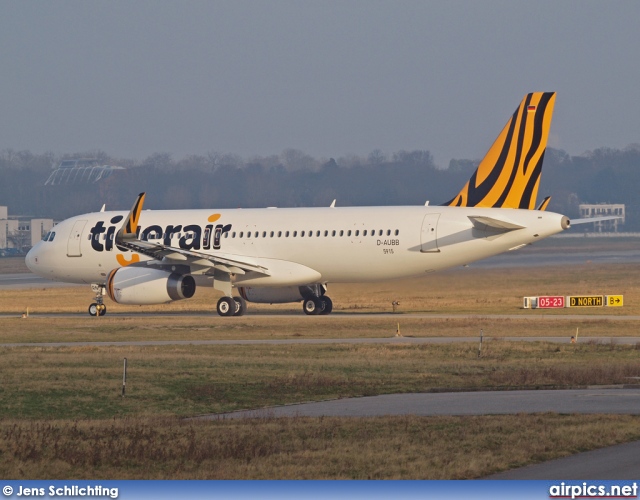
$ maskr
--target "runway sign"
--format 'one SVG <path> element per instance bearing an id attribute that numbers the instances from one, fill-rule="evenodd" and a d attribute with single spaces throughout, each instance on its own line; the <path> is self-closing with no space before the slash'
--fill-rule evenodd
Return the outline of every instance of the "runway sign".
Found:
<path id="1" fill-rule="evenodd" d="M 539 296 L 537 306 L 539 308 L 565 308 L 565 296 Z"/>
<path id="2" fill-rule="evenodd" d="M 613 307 L 622 307 L 623 305 L 623 295 L 610 295 L 605 297 L 605 302 L 606 306 Z"/>
<path id="3" fill-rule="evenodd" d="M 569 296 L 569 307 L 604 307 L 604 296 Z"/>

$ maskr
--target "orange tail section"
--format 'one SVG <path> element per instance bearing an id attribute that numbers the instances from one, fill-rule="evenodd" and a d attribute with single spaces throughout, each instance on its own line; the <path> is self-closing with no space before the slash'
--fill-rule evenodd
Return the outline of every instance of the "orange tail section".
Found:
<path id="1" fill-rule="evenodd" d="M 493 144 L 470 179 L 457 196 L 442 205 L 470 207 L 506 208 L 535 209 L 542 165 L 552 118 L 556 94 L 552 92 L 539 92 L 526 95 Z"/>

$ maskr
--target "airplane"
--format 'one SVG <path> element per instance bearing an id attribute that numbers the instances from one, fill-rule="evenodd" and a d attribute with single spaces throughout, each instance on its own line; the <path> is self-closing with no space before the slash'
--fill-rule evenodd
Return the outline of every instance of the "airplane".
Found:
<path id="1" fill-rule="evenodd" d="M 535 206 L 556 92 L 538 92 L 526 94 L 468 182 L 457 195 L 443 205 L 360 207 L 330 207 L 197 210 L 142 210 L 146 194 L 141 192 L 129 213 L 122 211 L 103 211 L 76 216 L 57 224 L 26 256 L 26 264 L 33 273 L 57 281 L 91 284 L 96 299 L 88 308 L 90 316 L 106 315 L 105 295 L 118 304 L 154 305 L 193 297 L 197 287 L 211 287 L 223 293 L 215 308 L 220 316 L 243 316 L 248 302 L 273 303 L 301 302 L 305 315 L 330 314 L 334 305 L 326 293 L 329 283 L 366 282 L 425 275 L 524 247 L 569 228 L 572 222 L 564 215 L 546 211 L 550 198 Z"/>

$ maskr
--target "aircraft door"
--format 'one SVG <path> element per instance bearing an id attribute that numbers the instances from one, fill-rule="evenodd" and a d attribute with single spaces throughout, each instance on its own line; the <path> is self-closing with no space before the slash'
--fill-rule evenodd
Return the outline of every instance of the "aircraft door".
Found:
<path id="1" fill-rule="evenodd" d="M 88 220 L 79 220 L 75 222 L 73 227 L 70 233 L 68 241 L 67 254 L 68 257 L 78 257 L 82 256 L 81 249 L 81 241 L 84 228 Z"/>
<path id="2" fill-rule="evenodd" d="M 440 215 L 439 213 L 426 214 L 422 222 L 421 236 L 421 252 L 426 253 L 440 252 L 437 240 L 437 226 Z"/>

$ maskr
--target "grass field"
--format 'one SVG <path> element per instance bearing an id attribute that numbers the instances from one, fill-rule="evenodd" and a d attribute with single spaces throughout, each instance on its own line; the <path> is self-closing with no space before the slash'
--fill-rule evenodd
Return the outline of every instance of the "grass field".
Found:
<path id="1" fill-rule="evenodd" d="M 312 400 L 414 391 L 573 387 L 594 384 L 621 384 L 640 374 L 640 363 L 636 346 L 590 343 L 581 344 L 517 343 L 494 341 L 486 343 L 482 358 L 478 359 L 476 343 L 443 345 L 211 346 L 8 348 L 0 350 L 0 476 L 20 478 L 417 478 L 472 478 L 581 451 L 640 438 L 640 418 L 631 416 L 561 415 L 554 414 L 475 417 L 308 418 L 194 422 L 179 419 L 183 416 Z M 127 395 L 121 398 L 122 358 L 128 357 Z"/>
<path id="2" fill-rule="evenodd" d="M 174 416 L 188 416 L 317 400 L 393 393 L 459 390 L 565 388 L 629 383 L 640 374 L 639 350 L 633 346 L 605 344 L 580 344 L 520 343 L 493 341 L 485 343 L 481 359 L 477 355 L 477 344 L 465 343 L 438 345 L 381 344 L 158 346 L 32 348 L 28 347 L 3 348 L 0 352 L 0 372 L 3 382 L 0 392 L 0 416 L 4 418 L 55 419 Z M 123 360 L 128 359 L 127 397 L 120 397 Z"/>
<path id="3" fill-rule="evenodd" d="M 260 420 L 191 422 L 158 418 L 77 421 L 0 421 L 0 476 L 5 478 L 92 479 L 474 479 L 511 468 L 640 438 L 640 419 L 628 416 L 542 414 L 532 415 L 473 417 L 301 418 Z"/>
<path id="4" fill-rule="evenodd" d="M 0 291 L 0 312 L 16 316 L 0 318 L 0 343 L 60 341 L 392 337 L 399 322 L 404 336 L 477 336 L 481 327 L 487 337 L 522 336 L 566 336 L 567 344 L 486 341 L 479 360 L 476 342 L 445 345 L 285 345 L 114 347 L 3 347 L 0 354 L 0 477 L 23 478 L 396 478 L 411 479 L 472 478 L 581 451 L 640 438 L 640 417 L 554 414 L 474 417 L 305 418 L 194 422 L 180 417 L 320 399 L 404 392 L 529 388 L 558 388 L 629 383 L 629 377 L 640 376 L 639 346 L 618 345 L 608 337 L 639 336 L 638 321 L 599 319 L 598 315 L 639 315 L 640 271 L 631 265 L 596 266 L 586 263 L 568 268 L 530 269 L 457 269 L 414 280 L 365 285 L 331 285 L 336 313 L 327 317 L 305 317 L 298 306 L 249 305 L 249 315 L 241 318 L 219 318 L 213 311 L 218 293 L 200 289 L 193 300 L 152 307 L 120 306 L 107 301 L 109 312 L 104 318 L 56 316 L 39 318 L 38 313 L 85 312 L 92 296 L 88 287 Z M 522 296 L 541 295 L 625 294 L 624 308 L 566 309 L 559 312 L 522 310 Z M 129 361 L 127 397 L 120 397 L 123 357 Z M 390 312 L 393 299 L 401 302 L 398 315 L 377 318 L 375 312 Z M 437 313 L 478 314 L 478 318 L 440 318 Z M 157 315 L 120 317 L 111 312 L 153 312 Z M 581 341 L 576 346 L 567 342 L 579 327 Z M 165 310 L 196 315 L 163 316 Z M 408 312 L 423 312 L 434 316 L 414 318 Z M 577 317 L 561 321 L 554 318 L 558 313 Z M 495 318 L 495 314 L 515 315 L 513 319 Z M 18 317 L 29 307 L 29 319 Z"/>
<path id="5" fill-rule="evenodd" d="M 329 294 L 334 301 L 334 312 L 392 312 L 392 301 L 399 301 L 398 313 L 409 312 L 483 314 L 607 314 L 640 315 L 640 266 L 630 264 L 584 265 L 576 266 L 540 268 L 454 269 L 419 278 L 376 283 L 356 284 L 330 284 Z M 0 313 L 23 313 L 28 307 L 31 312 L 85 312 L 93 298 L 89 285 L 75 287 L 30 289 L 26 290 L 0 290 Z M 559 311 L 547 310 L 522 310 L 523 296 L 554 295 L 615 295 L 624 294 L 625 306 L 618 308 L 570 308 Z M 213 312 L 220 293 L 208 288 L 199 287 L 192 299 L 156 306 L 125 306 L 106 301 L 109 312 Z M 271 305 L 249 303 L 249 313 L 275 313 L 287 311 L 301 312 L 300 304 Z"/>

